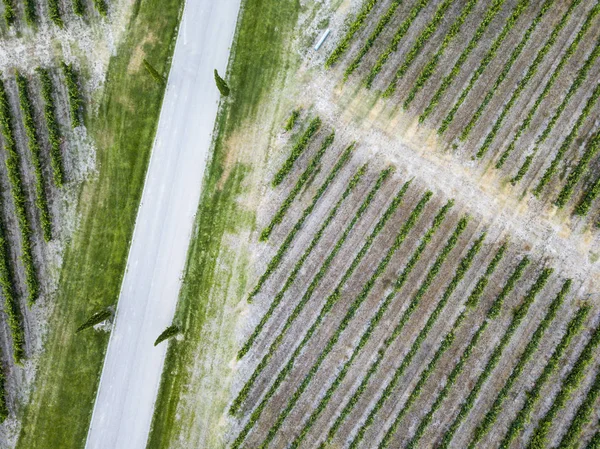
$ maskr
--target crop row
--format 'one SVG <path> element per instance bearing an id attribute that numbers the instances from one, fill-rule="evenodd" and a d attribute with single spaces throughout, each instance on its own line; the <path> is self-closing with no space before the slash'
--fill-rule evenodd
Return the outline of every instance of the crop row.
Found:
<path id="1" fill-rule="evenodd" d="M 540 398 L 542 389 L 551 376 L 559 367 L 559 362 L 562 357 L 570 345 L 572 340 L 582 329 L 587 316 L 591 308 L 587 306 L 580 307 L 568 324 L 565 332 L 542 371 L 535 381 L 533 388 L 526 393 L 525 401 L 518 413 L 510 424 L 507 432 L 500 444 L 500 449 L 508 449 L 513 441 L 529 421 L 533 410 Z"/>
<path id="2" fill-rule="evenodd" d="M 34 26 L 37 22 L 37 15 L 35 1 L 33 0 L 24 0 L 23 4 L 25 16 L 25 20 L 29 26 Z"/>
<path id="3" fill-rule="evenodd" d="M 464 217 L 458 223 L 453 233 L 436 259 L 418 290 L 411 300 L 408 306 L 401 316 L 391 335 L 386 341 L 386 350 L 401 335 L 402 331 L 419 304 L 422 298 L 431 285 L 451 251 L 455 247 L 459 237 L 467 227 L 469 217 Z M 358 430 L 349 447 L 353 449 L 357 447 L 363 439 L 366 432 L 375 421 L 375 416 L 391 396 L 400 379 L 423 343 L 433 323 L 429 326 L 426 325 L 421 331 L 395 371 L 393 376 L 380 395 L 374 407 L 370 410 L 367 418 Z M 433 321 L 438 317 L 436 316 Z"/>
<path id="4" fill-rule="evenodd" d="M 364 207 L 361 207 L 353 219 L 347 226 L 344 232 L 340 237 L 314 277 L 306 291 L 294 310 L 288 317 L 282 330 L 272 343 L 268 351 L 263 358 L 230 407 L 230 413 L 235 414 L 249 393 L 252 384 L 258 376 L 281 343 L 286 332 L 299 315 L 321 281 L 326 274 L 333 260 L 348 237 L 354 226 L 366 210 L 370 203 L 363 203 Z M 332 299 L 336 299 L 339 294 L 338 290 L 352 274 L 372 244 L 375 238 L 400 204 L 409 185 L 409 180 L 400 190 L 388 207 L 375 226 L 359 251 L 354 258 L 351 264 L 344 274 L 338 286 L 328 298 L 326 304 Z"/>
<path id="5" fill-rule="evenodd" d="M 594 329 L 588 342 L 575 363 L 566 376 L 563 381 L 559 392 L 555 398 L 550 408 L 539 422 L 533 433 L 528 445 L 528 449 L 540 449 L 546 447 L 547 443 L 547 436 L 552 426 L 552 422 L 557 415 L 564 407 L 574 392 L 579 386 L 585 377 L 585 369 L 594 361 L 595 351 L 600 343 L 600 325 Z"/>
<path id="6" fill-rule="evenodd" d="M 94 5 L 99 14 L 103 17 L 106 17 L 108 14 L 108 5 L 106 0 L 94 0 Z"/>
<path id="7" fill-rule="evenodd" d="M 574 213 L 577 215 L 582 216 L 586 215 L 588 213 L 592 203 L 600 193 L 600 175 L 585 194 L 575 209 Z"/>
<path id="8" fill-rule="evenodd" d="M 327 356 L 333 349 L 342 334 L 348 326 L 361 306 L 368 296 L 377 281 L 384 272 L 391 261 L 393 256 L 405 240 L 410 230 L 417 221 L 429 197 L 428 195 L 424 200 L 419 203 L 396 237 L 393 243 L 388 249 L 386 253 L 372 274 L 350 306 L 342 320 L 335 331 L 319 354 L 316 361 L 300 385 L 289 400 L 288 404 L 269 431 L 265 440 L 261 448 L 266 447 L 277 431 L 302 394 L 305 390 Z M 361 339 L 356 349 L 359 352 L 368 340 L 377 323 L 372 327 L 370 325 L 366 332 Z"/>
<path id="9" fill-rule="evenodd" d="M 54 100 L 54 95 L 55 89 L 50 75 L 47 69 L 39 68 L 37 70 L 41 83 L 41 90 L 44 103 L 44 116 L 48 133 L 48 137 L 50 145 L 50 159 L 54 182 L 57 187 L 62 187 L 64 178 L 62 158 L 60 146 L 62 138 L 57 118 L 56 108 Z"/>
<path id="10" fill-rule="evenodd" d="M 587 148 L 575 167 L 569 174 L 566 182 L 559 194 L 554 204 L 559 207 L 563 207 L 571 197 L 575 186 L 587 170 L 592 158 L 597 154 L 600 149 L 600 130 L 591 140 L 588 145 Z"/>
<path id="11" fill-rule="evenodd" d="M 20 171 L 20 157 L 16 147 L 16 143 L 14 137 L 14 128 L 13 119 L 3 81 L 0 79 L 0 127 L 4 136 L 4 141 L 6 153 L 5 163 L 11 188 L 11 192 L 14 203 L 22 241 L 21 244 L 22 251 L 21 256 L 25 271 L 26 284 L 28 289 L 28 300 L 30 305 L 37 299 L 39 291 L 39 285 L 36 271 L 33 260 L 32 249 L 32 231 L 27 214 L 25 193 Z"/>
<path id="12" fill-rule="evenodd" d="M 323 233 L 335 217 L 341 205 L 356 186 L 366 171 L 366 164 L 359 169 L 350 182 L 347 188 L 311 241 L 311 242 L 295 265 L 282 287 L 275 296 L 269 308 L 256 327 L 253 332 L 244 344 L 238 353 L 238 358 L 242 358 L 250 349 L 266 324 L 283 298 L 284 295 L 293 283 L 307 259 L 322 237 Z M 389 171 L 384 169 L 365 201 L 371 201 L 371 197 L 378 191 Z M 361 206 L 356 213 L 361 215 L 367 206 Z M 357 219 L 353 220 L 355 224 Z"/>
<path id="13" fill-rule="evenodd" d="M 365 81 L 365 85 L 370 88 L 374 79 L 381 70 L 389 58 L 391 54 L 397 51 L 400 42 L 406 34 L 408 30 L 422 9 L 428 4 L 430 0 L 418 0 L 412 7 L 404 21 L 400 25 L 393 37 L 391 42 L 387 49 L 379 56 L 375 65 L 371 70 Z"/>
<path id="14" fill-rule="evenodd" d="M 586 445 L 585 449 L 600 449 L 600 430 L 598 430 L 593 436 L 589 443 Z"/>
<path id="15" fill-rule="evenodd" d="M 481 158 L 485 155 L 497 133 L 502 125 L 503 121 L 532 78 L 536 75 L 540 65 L 555 44 L 559 34 L 567 23 L 574 9 L 582 0 L 574 0 L 563 15 L 542 47 L 537 53 L 535 58 L 528 68 L 526 74 L 518 81 L 517 85 L 510 98 L 505 104 L 500 113 L 476 154 L 476 158 Z M 490 99 L 495 90 L 493 89 L 489 91 Z"/>
<path id="16" fill-rule="evenodd" d="M 292 149 L 290 155 L 279 170 L 275 175 L 272 184 L 277 187 L 285 178 L 292 168 L 295 162 L 305 150 L 307 148 L 310 141 L 314 135 L 319 129 L 322 123 L 320 117 L 315 117 L 309 124 L 307 128 Z"/>
<path id="17" fill-rule="evenodd" d="M 445 15 L 448 9 L 455 0 L 443 0 L 437 8 L 434 15 L 428 24 L 421 32 L 413 45 L 404 58 L 404 61 L 396 72 L 390 84 L 384 93 L 384 96 L 389 96 L 396 89 L 397 83 L 405 74 L 413 62 L 420 53 L 422 49 L 429 39 L 437 29 Z"/>
<path id="18" fill-rule="evenodd" d="M 546 170 L 535 188 L 533 192 L 535 196 L 539 196 L 542 191 L 551 178 L 555 173 L 558 168 L 558 166 L 564 157 L 571 143 L 575 140 L 582 125 L 592 110 L 597 101 L 600 96 L 600 83 L 598 83 L 593 92 L 588 99 L 585 106 L 579 115 L 570 132 L 566 138 L 563 141 L 550 165 Z"/>
<path id="19" fill-rule="evenodd" d="M 455 320 L 450 330 L 443 338 L 434 355 L 420 375 L 417 383 L 397 414 L 393 423 L 388 429 L 378 447 L 379 449 L 383 449 L 388 447 L 402 420 L 410 408 L 419 397 L 425 384 L 435 369 L 439 360 L 455 340 L 457 331 L 473 307 L 478 301 L 489 280 L 503 256 L 506 249 L 506 244 L 503 244 L 497 251 L 483 274 L 479 279 L 475 287 L 469 296 L 465 304 L 471 303 L 472 305 L 464 308 Z M 451 285 L 455 282 L 452 280 Z"/>
<path id="20" fill-rule="evenodd" d="M 434 55 L 429 60 L 420 72 L 403 103 L 403 108 L 406 110 L 416 95 L 422 88 L 434 72 L 439 61 L 445 52 L 451 42 L 459 33 L 464 22 L 473 10 L 479 0 L 468 0 L 465 4 L 460 14 L 455 20 L 444 37 L 444 40 Z M 395 82 L 390 83 L 383 96 L 391 96 L 396 89 L 396 83 L 403 75 L 400 70 L 396 73 Z"/>
<path id="21" fill-rule="evenodd" d="M 415 433 L 406 446 L 407 449 L 414 449 L 418 448 L 419 442 L 432 420 L 435 413 L 441 405 L 458 379 L 478 342 L 490 323 L 489 309 L 487 316 L 472 336 L 453 369 L 449 374 L 447 378 L 446 383 L 442 389 L 438 394 L 432 405 L 422 418 L 418 425 Z M 514 287 L 516 283 L 522 276 L 525 269 L 530 262 L 528 258 L 524 257 L 518 264 L 502 289 L 499 296 L 506 296 Z"/>
<path id="22" fill-rule="evenodd" d="M 508 397 L 508 393 L 523 371 L 528 362 L 536 352 L 545 333 L 555 318 L 557 313 L 570 289 L 572 281 L 567 279 L 564 283 L 560 291 L 550 305 L 543 319 L 539 324 L 530 340 L 500 391 L 497 395 L 493 403 L 481 422 L 476 428 L 468 447 L 470 449 L 474 448 L 487 434 L 496 421 L 504 402 Z"/>
<path id="23" fill-rule="evenodd" d="M 374 44 L 381 33 L 383 31 L 394 15 L 397 9 L 401 4 L 403 0 L 393 0 L 385 13 L 378 22 L 376 27 L 366 40 L 360 50 L 352 61 L 345 70 L 344 75 L 344 80 L 346 80 L 358 67 L 364 56 Z"/>
<path id="24" fill-rule="evenodd" d="M 554 269 L 545 268 L 539 276 L 524 298 L 521 304 L 514 310 L 512 320 L 498 344 L 495 348 L 484 369 L 477 379 L 467 398 L 463 403 L 458 414 L 442 438 L 440 448 L 447 448 L 458 429 L 471 410 L 483 386 L 498 364 L 505 348 L 511 340 L 519 326 L 525 318 L 531 305 L 539 293 L 544 288 Z"/>
<path id="25" fill-rule="evenodd" d="M 438 105 L 441 98 L 458 75 L 463 65 L 466 61 L 468 57 L 478 44 L 490 24 L 500 11 L 506 0 L 494 0 L 488 8 L 482 20 L 479 24 L 473 36 L 454 64 L 450 72 L 443 79 L 441 84 L 438 88 L 427 106 L 419 117 L 419 122 L 422 123 Z M 424 86 L 426 79 L 423 79 L 420 83 Z M 432 75 L 428 74 L 427 78 Z"/>
<path id="26" fill-rule="evenodd" d="M 15 280 L 13 274 L 9 245 L 5 228 L 5 220 L 0 218 L 0 287 L 4 300 L 4 311 L 7 317 L 7 321 L 11 332 L 13 357 L 16 363 L 20 365 L 25 355 L 24 348 L 25 343 L 24 332 L 21 313 L 15 287 Z M 3 216 L 3 205 L 0 197 L 0 216 Z"/>
<path id="27" fill-rule="evenodd" d="M 438 134 L 443 134 L 453 120 L 456 113 L 479 78 L 495 56 L 499 48 L 520 17 L 529 5 L 530 0 L 520 0 L 515 6 L 510 16 L 507 20 L 499 35 L 496 38 L 488 51 L 482 59 L 479 65 L 472 75 L 467 86 L 461 92 L 459 97 L 455 102 L 453 106 L 446 115 L 438 129 Z M 546 2 L 552 2 L 555 0 L 546 0 Z"/>
<path id="28" fill-rule="evenodd" d="M 286 122 L 285 127 L 284 125 L 284 130 L 289 132 L 293 129 L 300 115 L 300 109 L 297 109 L 293 110 Z"/>
<path id="29" fill-rule="evenodd" d="M 590 11 L 584 23 L 571 43 L 546 83 L 542 91 L 538 96 L 524 119 L 519 126 L 507 149 L 504 151 L 496 164 L 497 169 L 501 168 L 513 150 L 518 140 L 529 127 L 537 110 L 542 102 L 547 96 L 568 61 L 578 48 L 579 44 L 591 26 L 594 19 L 600 11 L 600 4 L 597 3 Z M 596 45 L 600 44 L 599 40 Z"/>
<path id="30" fill-rule="evenodd" d="M 520 55 L 537 27 L 552 5 L 555 0 L 546 0 L 538 13 L 527 29 L 519 43 L 512 51 L 509 57 L 505 62 L 502 70 L 478 107 L 476 111 L 460 134 L 460 140 L 463 141 L 468 137 L 472 129 L 478 121 L 486 107 L 492 99 L 495 93 L 499 91 L 501 85 L 507 77 L 513 65 Z M 554 29 L 552 34 L 554 38 L 550 37 L 547 43 L 550 46 L 545 45 L 537 55 L 541 58 L 536 64 L 535 60 L 532 66 L 537 66 L 555 42 L 559 32 L 566 24 L 573 9 L 579 4 L 581 0 L 574 0 L 571 4 L 568 10 Z M 491 58 L 495 57 L 495 54 L 491 54 Z M 530 79 L 526 77 L 527 82 Z"/>
<path id="31" fill-rule="evenodd" d="M 26 134 L 35 176 L 36 205 L 40 214 L 40 221 L 44 238 L 48 242 L 52 236 L 52 227 L 44 183 L 44 178 L 40 156 L 41 151 L 39 139 L 39 129 L 37 129 L 33 114 L 34 113 L 30 97 L 28 80 L 22 75 L 17 72 L 16 79 L 18 90 L 21 112 Z"/>
<path id="32" fill-rule="evenodd" d="M 584 425 L 588 423 L 592 414 L 595 410 L 595 405 L 596 401 L 600 395 L 600 371 L 598 371 L 595 377 L 594 381 L 585 398 L 577 410 L 567 431 L 561 440 L 558 446 L 558 449 L 572 449 L 577 447 L 577 443 L 581 438 L 581 433 Z"/>
<path id="33" fill-rule="evenodd" d="M 65 79 L 69 100 L 69 104 L 72 128 L 75 128 L 82 125 L 81 114 L 82 116 L 83 98 L 81 92 L 77 73 L 71 64 L 67 64 L 63 61 L 61 64 L 62 69 Z"/>
<path id="34" fill-rule="evenodd" d="M 280 224 L 288 210 L 298 195 L 302 190 L 307 182 L 319 167 L 322 157 L 333 142 L 335 135 L 333 131 L 329 136 L 326 137 L 318 151 L 310 161 L 308 165 L 298 179 L 296 183 L 287 196 L 267 226 L 263 230 L 260 236 L 260 240 L 263 241 L 267 240 L 275 226 Z M 350 150 L 355 145 L 351 144 Z"/>
<path id="35" fill-rule="evenodd" d="M 63 28 L 64 24 L 61 13 L 59 4 L 59 0 L 48 0 L 47 4 L 48 6 L 48 12 L 50 20 L 57 26 L 60 28 Z"/>
<path id="36" fill-rule="evenodd" d="M 15 20 L 16 16 L 16 12 L 15 7 L 14 0 L 3 0 L 4 10 L 4 18 L 6 22 L 9 26 L 13 24 Z"/>
<path id="37" fill-rule="evenodd" d="M 358 30 L 362 28 L 368 16 L 375 5 L 377 4 L 378 0 L 365 0 L 360 11 L 352 23 L 351 23 L 349 28 L 345 35 L 328 58 L 325 64 L 326 67 L 331 67 L 345 53 Z"/>
<path id="38" fill-rule="evenodd" d="M 260 416 L 266 404 L 292 369 L 296 359 L 300 354 L 307 343 L 336 303 L 340 299 L 342 287 L 352 275 L 368 251 L 377 236 L 399 206 L 410 184 L 410 180 L 405 183 L 381 217 L 333 291 L 327 298 L 318 315 L 294 351 L 284 368 L 280 371 L 272 385 L 259 404 L 252 413 L 247 423 L 234 442 L 233 449 L 237 448 L 243 441 Z M 230 413 L 238 409 L 247 396 L 254 382 L 283 339 L 284 334 L 303 308 L 306 301 L 302 300 L 289 317 L 284 327 L 272 345 L 238 395 L 230 409 Z M 327 258 L 328 268 L 332 258 Z M 315 279 L 324 275 L 317 273 Z"/>

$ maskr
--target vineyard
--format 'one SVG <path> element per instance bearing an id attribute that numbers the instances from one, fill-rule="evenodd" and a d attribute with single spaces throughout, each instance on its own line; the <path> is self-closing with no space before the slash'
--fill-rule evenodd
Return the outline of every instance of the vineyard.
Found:
<path id="1" fill-rule="evenodd" d="M 13 28 L 22 29 L 28 29 L 34 31 L 43 26 L 53 26 L 61 29 L 68 28 L 69 25 L 76 20 L 88 20 L 94 16 L 103 17 L 107 16 L 109 9 L 109 4 L 107 0 L 73 0 L 70 2 L 63 2 L 59 0 L 48 0 L 46 3 L 39 0 L 2 0 L 0 7 L 0 14 L 2 15 L 4 28 L 9 29 Z"/>

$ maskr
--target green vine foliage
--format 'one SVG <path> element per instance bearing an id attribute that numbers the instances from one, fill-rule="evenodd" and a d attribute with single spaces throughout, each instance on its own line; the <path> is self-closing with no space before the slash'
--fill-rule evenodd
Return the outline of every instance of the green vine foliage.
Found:
<path id="1" fill-rule="evenodd" d="M 12 26 L 15 22 L 16 18 L 16 8 L 14 2 L 14 0 L 1 0 L 3 1 L 4 11 L 4 19 L 6 23 L 8 26 Z"/>
<path id="2" fill-rule="evenodd" d="M 103 17 L 106 17 L 108 14 L 108 5 L 106 0 L 94 0 L 94 5 L 99 14 Z"/>
<path id="3" fill-rule="evenodd" d="M 77 73 L 72 64 L 67 64 L 63 61 L 61 64 L 62 69 L 65 79 L 68 93 L 72 128 L 75 128 L 82 125 L 83 99 L 81 92 Z"/>
<path id="4" fill-rule="evenodd" d="M 294 109 L 285 124 L 284 130 L 289 132 L 293 129 L 297 121 L 300 116 L 301 110 L 299 109 Z"/>
<path id="5" fill-rule="evenodd" d="M 60 28 L 64 28 L 64 24 L 59 4 L 59 0 L 48 0 L 47 4 L 48 6 L 48 12 L 50 20 L 57 26 Z"/>
<path id="6" fill-rule="evenodd" d="M 34 0 L 24 0 L 23 4 L 25 16 L 25 19 L 28 25 L 34 27 L 37 25 L 38 17 L 37 18 L 36 4 Z"/>
<path id="7" fill-rule="evenodd" d="M 587 191 L 575 209 L 574 214 L 580 216 L 585 216 L 589 211 L 593 202 L 597 197 L 600 193 L 600 175 Z"/>
<path id="8" fill-rule="evenodd" d="M 81 17 L 84 15 L 85 11 L 85 4 L 83 0 L 72 0 L 72 3 L 73 11 L 76 15 Z"/>

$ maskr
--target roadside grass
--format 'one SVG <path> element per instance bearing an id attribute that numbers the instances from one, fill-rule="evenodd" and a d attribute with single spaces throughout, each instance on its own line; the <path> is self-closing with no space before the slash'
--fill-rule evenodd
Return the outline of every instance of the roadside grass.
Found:
<path id="1" fill-rule="evenodd" d="M 116 303 L 119 292 L 163 97 L 163 87 L 157 85 L 140 64 L 134 68 L 135 54 L 140 52 L 166 73 L 169 67 L 183 4 L 183 0 L 141 0 L 134 6 L 128 32 L 117 53 L 110 61 L 107 78 L 98 113 L 88 117 L 88 131 L 96 142 L 98 175 L 84 183 L 80 191 L 78 208 L 79 226 L 66 249 L 58 290 L 50 301 L 54 304 L 29 404 L 22 406 L 16 413 L 23 423 L 16 448 L 32 449 L 39 448 L 79 448 L 84 446 L 108 339 L 108 333 L 90 332 L 75 335 L 76 327 L 94 311 Z M 165 37 L 159 41 L 148 43 L 145 37 L 150 33 Z"/>
<path id="2" fill-rule="evenodd" d="M 184 342 L 170 341 L 147 447 L 151 449 L 168 447 L 183 439 L 190 444 L 195 438 L 187 432 L 203 432 L 205 447 L 225 444 L 219 439 L 217 425 L 227 405 L 229 391 L 225 381 L 219 384 L 222 391 L 200 392 L 198 385 L 204 375 L 192 372 L 193 365 L 207 350 L 211 342 L 204 339 L 208 332 L 206 328 L 223 316 L 224 310 L 235 307 L 240 299 L 244 299 L 245 275 L 247 261 L 241 241 L 237 254 L 226 243 L 229 234 L 252 230 L 255 225 L 253 212 L 242 209 L 237 200 L 247 187 L 252 168 L 248 165 L 233 161 L 237 150 L 227 143 L 231 136 L 257 119 L 263 101 L 282 75 L 296 65 L 285 52 L 297 22 L 301 7 L 298 0 L 243 0 L 229 63 L 227 80 L 232 93 L 221 105 L 215 128 L 212 156 L 208 163 L 201 198 L 187 258 L 175 321 L 183 324 Z M 210 417 L 195 417 L 196 412 L 188 412 L 183 420 L 179 415 L 185 402 L 182 396 L 190 390 L 194 392 L 195 401 L 202 397 L 204 402 L 211 394 Z M 220 350 L 235 358 L 234 335 L 214 339 Z M 207 427 L 199 430 L 191 428 L 200 418 Z M 231 330 L 235 317 L 228 317 L 232 324 L 227 326 Z"/>

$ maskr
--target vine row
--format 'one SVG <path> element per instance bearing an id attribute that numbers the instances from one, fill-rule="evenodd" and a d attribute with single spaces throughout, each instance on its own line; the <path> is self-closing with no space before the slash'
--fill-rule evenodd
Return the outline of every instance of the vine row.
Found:
<path id="1" fill-rule="evenodd" d="M 68 93 L 71 122 L 72 127 L 75 128 L 83 124 L 81 117 L 82 115 L 83 101 L 77 73 L 72 64 L 67 64 L 63 61 L 61 64 L 62 70 L 64 75 Z"/>
<path id="2" fill-rule="evenodd" d="M 600 175 L 585 194 L 575 209 L 574 214 L 580 216 L 585 216 L 589 211 L 593 202 L 600 193 Z"/>

